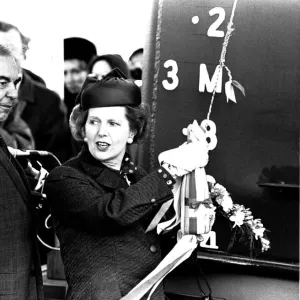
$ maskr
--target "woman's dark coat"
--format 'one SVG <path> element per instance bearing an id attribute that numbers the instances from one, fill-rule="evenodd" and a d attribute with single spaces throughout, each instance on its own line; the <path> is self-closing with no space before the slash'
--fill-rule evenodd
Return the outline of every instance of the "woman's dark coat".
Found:
<path id="1" fill-rule="evenodd" d="M 162 203 L 173 197 L 170 186 L 170 175 L 160 171 L 156 170 L 148 175 L 140 168 L 135 169 L 132 165 L 134 173 L 127 176 L 133 185 L 129 186 L 119 172 L 108 168 L 92 157 L 85 146 L 80 154 L 63 165 L 56 168 L 52 171 L 46 181 L 46 191 L 52 211 L 56 232 L 60 242 L 66 276 L 69 286 L 67 299 L 91 299 L 116 300 L 127 294 L 134 287 L 158 265 L 161 259 L 159 240 L 155 231 L 145 234 L 145 230 Z M 163 300 L 164 296 L 161 285 L 151 298 L 157 300 Z"/>

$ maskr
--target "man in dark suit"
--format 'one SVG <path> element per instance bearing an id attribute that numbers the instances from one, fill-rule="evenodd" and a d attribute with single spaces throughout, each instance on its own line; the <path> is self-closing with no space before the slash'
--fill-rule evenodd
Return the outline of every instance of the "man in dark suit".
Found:
<path id="1" fill-rule="evenodd" d="M 6 145 L 0 135 L 0 299 L 5 300 L 32 300 L 43 299 L 42 278 L 36 235 L 35 216 L 35 206 L 31 200 L 31 193 L 27 178 L 21 166 L 9 152 Z M 17 97 L 17 85 L 20 80 L 19 69 L 17 61 L 12 55 L 10 51 L 7 47 L 0 45 L 0 122 L 5 121 L 9 114 Z"/>

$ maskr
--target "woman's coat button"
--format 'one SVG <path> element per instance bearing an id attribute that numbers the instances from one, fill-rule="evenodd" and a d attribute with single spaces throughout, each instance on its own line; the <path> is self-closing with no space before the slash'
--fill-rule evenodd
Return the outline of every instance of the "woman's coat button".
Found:
<path id="1" fill-rule="evenodd" d="M 151 245 L 150 247 L 150 251 L 153 253 L 156 253 L 157 251 L 157 247 L 155 245 Z"/>

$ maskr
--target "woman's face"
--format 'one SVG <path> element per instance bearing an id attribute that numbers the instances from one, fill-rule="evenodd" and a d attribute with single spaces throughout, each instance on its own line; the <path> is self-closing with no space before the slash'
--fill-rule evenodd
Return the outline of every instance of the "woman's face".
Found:
<path id="1" fill-rule="evenodd" d="M 127 141 L 129 137 L 133 137 L 133 133 L 130 129 L 129 121 L 127 119 L 125 115 L 125 107 L 119 106 L 113 107 L 102 107 L 89 109 L 87 120 L 85 126 L 85 141 L 87 144 L 90 152 L 93 157 L 99 160 L 108 167 L 119 170 L 125 153 Z"/>
<path id="2" fill-rule="evenodd" d="M 92 69 L 92 73 L 96 75 L 99 81 L 101 79 L 112 70 L 112 69 L 108 63 L 104 60 L 100 60 L 95 63 Z"/>

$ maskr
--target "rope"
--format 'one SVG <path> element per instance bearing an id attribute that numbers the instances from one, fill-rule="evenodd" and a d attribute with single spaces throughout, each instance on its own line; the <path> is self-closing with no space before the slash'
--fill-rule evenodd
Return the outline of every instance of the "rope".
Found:
<path id="1" fill-rule="evenodd" d="M 45 220 L 45 224 L 44 224 L 46 228 L 47 229 L 51 229 L 52 227 L 53 226 L 48 226 L 48 221 L 51 216 L 51 214 L 49 214 Z"/>
<path id="2" fill-rule="evenodd" d="M 58 247 L 53 247 L 49 245 L 42 240 L 38 234 L 37 233 L 37 238 L 41 244 L 42 244 L 49 249 L 54 250 L 60 251 L 60 248 Z M 61 162 L 59 160 L 53 153 L 49 152 L 48 153 L 47 155 L 49 155 L 59 164 L 57 165 L 61 165 Z M 48 226 L 48 222 L 50 217 L 51 217 L 51 214 L 49 214 L 46 219 L 44 224 L 47 230 L 52 228 L 52 226 Z M 41 188 L 41 194 L 43 193 L 44 187 L 44 182 Z M 39 164 L 41 168 L 43 166 L 37 161 L 38 165 Z"/>
<path id="3" fill-rule="evenodd" d="M 221 72 L 223 67 L 225 67 L 227 71 L 229 77 L 231 81 L 232 79 L 231 73 L 227 66 L 225 66 L 225 60 L 227 49 L 228 43 L 233 31 L 234 31 L 233 26 L 233 20 L 238 0 L 234 0 L 234 2 L 231 14 L 230 20 L 227 26 L 227 32 L 226 32 L 222 46 L 222 49 L 220 57 L 218 66 L 217 67 L 218 69 L 215 83 L 209 108 L 207 116 L 208 121 L 209 120 L 215 96 L 217 85 L 219 80 L 220 72 Z"/>
<path id="4" fill-rule="evenodd" d="M 149 155 L 150 153 L 149 162 L 150 170 L 154 169 L 157 160 L 155 154 L 155 138 L 156 116 L 158 96 L 158 83 L 159 73 L 161 58 L 161 44 L 162 24 L 162 20 L 163 0 L 159 0 L 158 4 L 157 21 L 157 25 L 155 41 L 155 56 L 154 71 L 153 78 L 151 111 L 150 126 L 150 134 L 149 138 L 150 142 L 149 149 Z"/>
<path id="5" fill-rule="evenodd" d="M 54 250 L 60 251 L 60 248 L 58 247 L 54 247 L 49 245 L 43 241 L 39 235 L 37 235 L 37 238 L 40 242 L 42 244 L 49 249 Z M 53 226 L 48 226 L 48 221 L 51 216 L 51 214 L 49 214 L 45 221 L 45 226 L 47 229 L 51 229 L 52 227 Z"/>
<path id="6" fill-rule="evenodd" d="M 39 236 L 38 234 L 37 236 L 38 240 L 46 247 L 52 250 L 56 250 L 59 251 L 60 249 L 61 248 L 53 247 L 45 243 Z"/>

